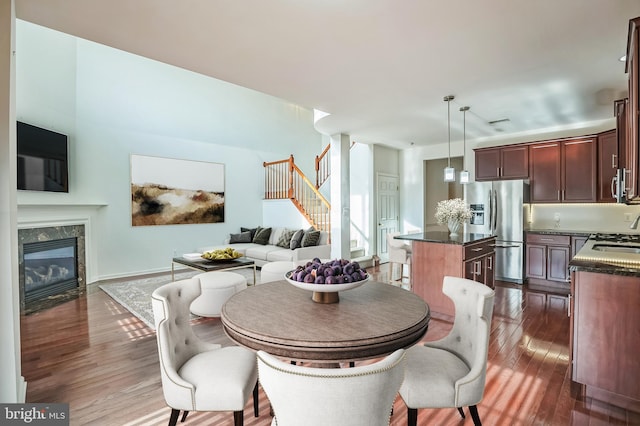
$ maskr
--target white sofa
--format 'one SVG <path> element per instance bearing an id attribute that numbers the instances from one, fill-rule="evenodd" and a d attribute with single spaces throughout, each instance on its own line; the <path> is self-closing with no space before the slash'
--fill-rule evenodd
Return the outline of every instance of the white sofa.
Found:
<path id="1" fill-rule="evenodd" d="M 230 239 L 224 240 L 226 244 L 199 248 L 200 252 L 210 251 L 230 247 L 240 252 L 249 259 L 255 261 L 257 266 L 262 266 L 268 262 L 281 261 L 297 261 L 318 258 L 323 259 L 330 258 L 331 252 L 331 247 L 328 243 L 328 233 L 324 231 L 320 231 L 320 238 L 317 246 L 302 247 L 293 249 L 282 247 L 275 245 L 285 231 L 290 229 L 282 227 L 272 227 L 272 231 L 267 245 L 263 245 L 254 243 L 229 243 Z"/>

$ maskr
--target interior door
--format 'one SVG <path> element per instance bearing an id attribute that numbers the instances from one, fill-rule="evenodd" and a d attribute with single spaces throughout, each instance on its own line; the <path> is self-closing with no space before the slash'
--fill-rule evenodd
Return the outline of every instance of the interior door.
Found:
<path id="1" fill-rule="evenodd" d="M 387 234 L 391 232 L 397 232 L 399 228 L 399 196 L 398 177 L 393 175 L 377 174 L 377 181 L 377 251 L 380 258 L 381 262 L 388 262 Z"/>

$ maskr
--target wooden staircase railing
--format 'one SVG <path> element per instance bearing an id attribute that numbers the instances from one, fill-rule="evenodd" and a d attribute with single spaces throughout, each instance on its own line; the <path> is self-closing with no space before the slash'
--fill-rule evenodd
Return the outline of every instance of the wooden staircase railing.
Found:
<path id="1" fill-rule="evenodd" d="M 265 169 L 265 199 L 290 199 L 300 212 L 315 229 L 330 232 L 330 204 L 314 185 L 295 164 L 293 154 L 288 159 L 271 162 L 264 162 L 263 165 Z"/>
<path id="2" fill-rule="evenodd" d="M 320 155 L 316 156 L 315 160 L 316 182 L 316 188 L 319 189 L 328 179 L 331 173 L 330 161 L 327 155 L 330 149 L 330 144 L 328 144 Z M 357 142 L 353 141 L 350 147 L 351 149 Z"/>
<path id="3" fill-rule="evenodd" d="M 315 186 L 317 190 L 321 187 L 328 178 L 330 174 L 330 162 L 328 157 L 328 153 L 330 149 L 330 144 L 328 144 L 320 155 L 316 156 L 315 160 L 316 182 Z"/>

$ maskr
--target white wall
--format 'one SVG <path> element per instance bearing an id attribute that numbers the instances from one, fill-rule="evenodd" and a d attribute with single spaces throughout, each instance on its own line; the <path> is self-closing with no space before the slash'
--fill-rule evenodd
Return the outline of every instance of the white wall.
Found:
<path id="1" fill-rule="evenodd" d="M 399 150 L 381 145 L 373 145 L 374 155 L 374 173 L 382 173 L 390 175 L 400 175 Z"/>
<path id="2" fill-rule="evenodd" d="M 448 148 L 446 144 L 441 144 L 428 147 L 417 147 L 401 151 L 399 156 L 400 170 L 400 208 L 402 221 L 401 225 L 403 229 L 423 229 L 425 221 L 424 214 L 424 196 L 425 192 L 424 177 L 424 160 L 446 158 L 448 153 Z"/>
<path id="3" fill-rule="evenodd" d="M 240 226 L 263 223 L 263 162 L 284 159 L 293 153 L 299 166 L 307 174 L 312 174 L 315 155 L 322 151 L 322 137 L 313 129 L 313 112 L 282 100 L 191 72 L 47 29 L 27 22 L 17 21 L 17 115 L 19 120 L 68 134 L 70 142 L 70 193 L 56 194 L 18 191 L 18 222 L 81 217 L 88 217 L 93 243 L 89 250 L 88 281 L 135 274 L 168 270 L 173 252 L 188 252 L 197 247 L 223 243 L 228 234 L 238 232 Z M 130 154 L 225 163 L 225 223 L 213 224 L 132 227 L 130 216 Z"/>
<path id="4" fill-rule="evenodd" d="M 350 241 L 355 241 L 356 247 L 364 249 L 365 255 L 372 255 L 375 242 L 371 239 L 375 237 L 375 230 L 372 226 L 375 222 L 375 201 L 373 188 L 375 188 L 373 170 L 373 160 L 374 146 L 365 144 L 356 143 L 350 150 L 350 216 L 351 220 L 350 233 Z"/>
<path id="5" fill-rule="evenodd" d="M 259 223 L 248 223 L 240 226 L 248 228 L 253 228 L 259 225 L 269 227 L 284 227 L 290 229 L 307 229 L 311 227 L 309 223 L 297 209 L 290 199 L 284 200 L 263 200 L 263 220 Z M 234 233 L 239 232 L 239 229 L 233 232 Z"/>

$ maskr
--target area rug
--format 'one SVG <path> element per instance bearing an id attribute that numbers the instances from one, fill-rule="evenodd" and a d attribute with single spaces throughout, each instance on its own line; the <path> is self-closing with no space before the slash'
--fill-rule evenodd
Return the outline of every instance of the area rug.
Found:
<path id="1" fill-rule="evenodd" d="M 152 329 L 155 329 L 151 300 L 151 295 L 155 289 L 172 281 L 170 275 L 157 276 L 112 283 L 99 284 L 99 288 Z M 175 280 L 185 279 L 202 272 L 193 270 L 182 271 L 175 273 Z M 253 269 L 239 269 L 232 271 L 244 275 L 249 283 L 253 282 Z M 256 273 L 257 282 L 259 282 L 259 270 Z"/>

